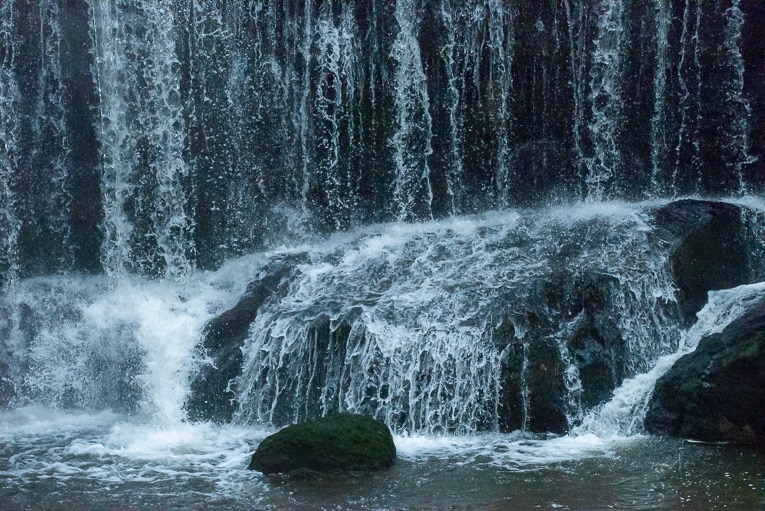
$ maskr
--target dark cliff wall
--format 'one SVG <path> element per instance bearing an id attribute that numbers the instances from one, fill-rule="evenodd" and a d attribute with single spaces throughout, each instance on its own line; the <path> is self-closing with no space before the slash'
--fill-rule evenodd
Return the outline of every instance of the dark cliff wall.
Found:
<path id="1" fill-rule="evenodd" d="M 737 194 L 760 191 L 765 180 L 765 42 L 765 8 L 755 0 L 628 2 L 573 0 L 539 2 L 382 0 L 197 1 L 168 3 L 67 1 L 34 3 L 8 0 L 0 8 L 0 272 L 22 276 L 64 271 L 129 271 L 158 276 L 185 271 L 189 266 L 215 267 L 225 259 L 305 232 L 342 230 L 365 222 L 426 219 L 507 206 L 527 206 L 567 200 Z"/>

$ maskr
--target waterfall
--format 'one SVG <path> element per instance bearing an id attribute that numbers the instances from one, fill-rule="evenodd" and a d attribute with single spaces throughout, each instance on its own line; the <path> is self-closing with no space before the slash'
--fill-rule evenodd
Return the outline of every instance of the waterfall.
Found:
<path id="1" fill-rule="evenodd" d="M 700 179 L 700 152 L 698 132 L 698 127 L 700 120 L 700 95 L 701 80 L 700 43 L 699 31 L 702 12 L 701 4 L 695 6 L 695 16 L 691 19 L 692 3 L 686 0 L 682 20 L 682 32 L 680 38 L 680 52 L 677 71 L 677 79 L 681 94 L 679 99 L 680 115 L 677 143 L 675 147 L 675 161 L 670 184 L 673 189 L 679 186 L 678 177 L 681 173 L 696 177 L 691 181 L 697 183 Z M 692 66 L 696 73 L 692 74 L 690 70 L 686 71 L 687 66 Z"/>
<path id="2" fill-rule="evenodd" d="M 74 271 L 138 274 L 177 278 L 194 268 L 215 269 L 230 257 L 376 222 L 426 220 L 495 209 L 589 200 L 754 193 L 761 189 L 761 144 L 752 129 L 760 124 L 756 63 L 745 45 L 756 29 L 750 4 L 659 3 L 647 11 L 622 2 L 600 2 L 590 6 L 580 0 L 521 9 L 493 0 L 433 3 L 417 0 L 396 3 L 323 1 L 166 3 L 154 6 L 123 0 L 70 6 L 9 1 L 2 6 L 2 128 L 3 272 L 27 276 Z"/>
<path id="3" fill-rule="evenodd" d="M 460 212 L 458 192 L 463 172 L 463 164 L 460 145 L 461 133 L 464 129 L 464 120 L 461 112 L 460 91 L 458 84 L 459 71 L 456 67 L 456 53 L 459 48 L 457 44 L 457 32 L 455 23 L 452 17 L 452 7 L 450 1 L 446 1 L 442 3 L 441 13 L 442 21 L 446 29 L 446 41 L 442 55 L 443 62 L 446 72 L 448 86 L 447 88 L 446 101 L 449 123 L 449 144 L 446 158 L 449 162 L 446 172 L 446 192 L 448 197 L 449 211 L 454 214 Z"/>
<path id="4" fill-rule="evenodd" d="M 591 282 L 603 279 L 599 321 L 613 322 L 625 351 L 623 374 L 634 374 L 647 370 L 658 355 L 676 346 L 672 316 L 664 308 L 675 299 L 666 259 L 666 246 L 647 226 L 640 210 L 628 207 L 563 209 L 526 215 L 503 213 L 411 226 L 401 225 L 363 231 L 353 238 L 307 250 L 310 263 L 299 265 L 299 275 L 278 297 L 262 306 L 244 344 L 244 370 L 236 385 L 241 391 L 237 421 L 281 424 L 338 411 L 373 413 L 399 431 L 427 433 L 464 432 L 499 429 L 498 410 L 506 396 L 505 372 L 519 370 L 524 417 L 529 414 L 530 379 L 524 378 L 533 355 L 539 365 L 540 347 L 550 340 L 563 369 L 566 417 L 571 425 L 578 423 L 586 408 L 582 385 L 592 387 L 591 374 L 585 382 L 578 369 L 583 352 L 578 340 L 591 318 L 573 302 L 563 305 Z M 522 346 L 522 361 L 516 369 L 513 353 Z"/>
<path id="5" fill-rule="evenodd" d="M 407 220 L 432 217 L 431 207 L 433 198 L 428 158 L 432 153 L 431 140 L 433 135 L 430 111 L 430 101 L 426 87 L 427 79 L 421 62 L 413 0 L 397 2 L 395 16 L 399 29 L 392 48 L 392 55 L 396 62 L 395 84 L 396 131 L 392 140 L 395 151 L 394 159 L 396 168 L 393 197 L 396 220 Z"/>
<path id="6" fill-rule="evenodd" d="M 104 209 L 102 263 L 107 274 L 118 274 L 125 271 L 171 276 L 181 274 L 191 269 L 193 262 L 188 260 L 192 220 L 186 215 L 186 192 L 182 185 L 190 170 L 184 159 L 184 124 L 179 87 L 179 63 L 175 54 L 174 32 L 172 11 L 165 7 L 126 1 L 92 4 L 91 28 L 96 56 L 94 73 L 99 97 L 99 136 L 102 162 L 101 185 Z"/>
<path id="7" fill-rule="evenodd" d="M 743 194 L 748 192 L 743 170 L 744 165 L 755 163 L 756 159 L 749 152 L 750 148 L 749 135 L 749 121 L 751 117 L 751 107 L 744 93 L 744 83 L 745 65 L 741 51 L 742 29 L 744 25 L 744 14 L 740 7 L 740 0 L 735 0 L 729 8 L 725 11 L 726 23 L 724 31 L 725 37 L 725 52 L 727 56 L 726 60 L 732 68 L 730 86 L 725 95 L 725 102 L 729 109 L 730 128 L 728 132 L 730 139 L 727 143 L 731 148 L 733 156 L 728 164 L 733 170 L 737 180 L 738 191 Z"/>
<path id="8" fill-rule="evenodd" d="M 765 283 L 759 283 L 739 286 L 733 289 L 710 292 L 708 302 L 698 314 L 698 320 L 691 328 L 682 331 L 677 350 L 660 357 L 651 369 L 626 380 L 617 388 L 609 401 L 589 412 L 582 422 L 572 430 L 574 434 L 594 433 L 602 436 L 619 435 L 632 435 L 643 432 L 642 422 L 656 381 L 671 368 L 678 359 L 694 350 L 703 337 L 722 332 L 728 325 L 748 311 L 760 300 L 765 289 Z"/>
<path id="9" fill-rule="evenodd" d="M 24 399 L 60 405 L 141 409 L 145 391 L 161 398 L 139 375 L 155 380 L 160 370 L 146 361 L 167 355 L 151 347 L 168 339 L 150 334 L 137 309 L 102 331 L 117 340 L 98 347 L 100 337 L 85 333 L 97 295 L 118 308 L 130 308 L 117 288 L 157 284 L 173 307 L 145 301 L 172 317 L 200 282 L 222 275 L 233 261 L 303 251 L 308 259 L 263 308 L 246 338 L 236 421 L 279 424 L 337 410 L 363 410 L 385 419 L 399 432 L 469 432 L 537 427 L 545 387 L 565 395 L 554 429 L 563 431 L 583 422 L 608 387 L 643 373 L 678 344 L 669 251 L 647 216 L 653 204 L 624 204 L 617 201 L 669 200 L 690 195 L 740 199 L 763 190 L 761 62 L 757 60 L 757 12 L 750 2 L 658 2 L 648 10 L 623 1 L 537 3 L 522 9 L 501 0 L 431 1 L 330 0 L 150 2 L 6 2 L 0 5 L 0 290 L 8 304 L 0 318 L 10 348 L 0 353 L 0 362 L 14 366 Z M 174 366 L 173 389 L 205 361 L 187 339 Z M 217 297 L 200 309 L 183 335 L 200 337 L 203 323 L 231 303 Z M 607 336 L 616 361 L 598 373 L 584 361 Z M 48 367 L 70 347 L 72 370 L 60 378 Z M 63 319 L 65 336 L 26 307 Z M 544 381 L 537 369 L 552 365 L 564 368 Z M 243 291 L 247 273 L 225 289 Z M 44 323 L 39 330 L 24 326 L 31 316 Z M 88 367 L 86 350 L 93 350 L 97 368 Z M 49 293 L 56 307 L 31 295 Z"/>
<path id="10" fill-rule="evenodd" d="M 671 23 L 671 16 L 670 7 L 666 1 L 657 3 L 656 12 L 656 56 L 654 80 L 654 107 L 651 122 L 651 159 L 653 171 L 652 184 L 657 187 L 658 177 L 666 173 L 665 162 L 665 155 L 669 154 L 667 126 L 667 79 L 670 72 L 667 53 L 669 49 L 669 31 Z M 674 188 L 674 183 L 670 183 L 670 189 Z"/>
<path id="11" fill-rule="evenodd" d="M 619 192 L 613 189 L 613 182 L 622 170 L 622 156 L 619 141 L 623 123 L 622 63 L 624 50 L 624 35 L 625 29 L 623 25 L 624 7 L 621 0 L 603 3 L 598 14 L 598 34 L 594 44 L 593 65 L 591 71 L 591 87 L 592 122 L 588 125 L 592 137 L 594 153 L 589 164 L 589 174 L 586 179 L 588 187 L 587 195 L 590 200 L 599 201 L 613 196 Z"/>
<path id="12" fill-rule="evenodd" d="M 493 0 L 0 0 L 0 500 L 6 508 L 56 508 L 69 501 L 93 508 L 578 509 L 762 508 L 762 452 L 654 438 L 652 418 L 672 377 L 758 320 L 765 279 L 765 13 L 761 0 L 572 0 L 532 2 Z M 267 477 L 245 469 L 257 445 L 277 428 L 340 412 L 362 413 L 383 421 L 392 430 L 400 463 L 378 477 Z M 720 422 L 750 439 L 751 424 L 733 424 L 737 410 Z"/>
<path id="13" fill-rule="evenodd" d="M 314 187 L 323 187 L 326 198 L 326 213 L 332 212 L 333 219 L 331 227 L 336 230 L 347 228 L 354 208 L 354 198 L 359 187 L 357 172 L 345 161 L 342 153 L 343 143 L 356 144 L 359 137 L 355 110 L 359 109 L 359 69 L 360 53 L 358 40 L 360 35 L 351 7 L 343 6 L 339 22 L 335 22 L 333 14 L 328 5 L 320 13 L 317 29 L 318 39 L 315 43 L 319 53 L 317 65 L 322 82 L 318 86 L 316 110 L 320 120 L 319 129 L 323 132 L 316 137 L 322 141 L 316 149 L 316 159 L 311 161 L 315 166 L 315 172 L 309 178 Z"/>
<path id="14" fill-rule="evenodd" d="M 20 269 L 19 258 L 25 258 L 27 264 L 43 272 L 54 268 L 70 268 L 74 265 L 71 235 L 71 201 L 67 166 L 71 151 L 71 138 L 66 133 L 68 110 L 66 100 L 68 92 L 63 76 L 61 49 L 64 37 L 59 21 L 59 9 L 56 4 L 45 2 L 35 6 L 9 2 L 2 6 L 2 30 L 3 68 L 0 77 L 0 111 L 2 143 L 0 189 L 2 193 L 2 251 L 3 269 L 9 275 L 3 280 L 13 280 Z M 38 67 L 32 66 L 21 79 L 18 69 L 29 65 L 31 58 L 40 63 Z M 51 244 L 45 254 L 34 248 L 38 243 Z M 28 37 L 22 40 L 17 33 L 18 29 L 29 30 Z M 29 216 L 21 217 L 20 210 L 26 211 Z"/>
<path id="15" fill-rule="evenodd" d="M 0 26 L 4 27 L 0 32 L 3 60 L 0 70 L 0 141 L 2 145 L 0 149 L 0 273 L 3 277 L 0 281 L 0 286 L 14 280 L 18 271 L 18 248 L 19 224 L 15 214 L 15 200 L 12 189 L 13 170 L 18 150 L 16 146 L 16 128 L 12 112 L 19 99 L 19 92 L 11 71 L 14 57 L 13 24 L 13 1 L 0 6 Z"/>

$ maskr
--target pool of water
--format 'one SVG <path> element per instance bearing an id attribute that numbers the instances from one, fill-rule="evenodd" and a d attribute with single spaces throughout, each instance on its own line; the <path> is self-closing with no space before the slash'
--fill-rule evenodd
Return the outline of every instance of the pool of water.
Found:
<path id="1" fill-rule="evenodd" d="M 268 431 L 242 427 L 180 424 L 160 426 L 113 414 L 64 414 L 37 407 L 0 413 L 0 508 L 4 510 L 44 509 L 49 510 L 183 510 L 187 509 L 238 510 L 322 509 L 341 510 L 474 509 L 478 510 L 533 509 L 578 510 L 614 509 L 623 510 L 765 510 L 765 450 L 726 445 L 711 445 L 639 436 L 603 439 L 590 434 L 574 437 L 534 438 L 517 434 L 464 437 L 396 437 L 399 459 L 392 469 L 366 476 L 327 476 L 315 478 L 268 476 L 245 470 L 251 454 Z"/>

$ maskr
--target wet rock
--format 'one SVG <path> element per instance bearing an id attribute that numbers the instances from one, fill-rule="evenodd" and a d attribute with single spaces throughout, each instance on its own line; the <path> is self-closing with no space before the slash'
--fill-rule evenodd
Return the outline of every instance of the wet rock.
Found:
<path id="1" fill-rule="evenodd" d="M 494 334 L 495 342 L 505 346 L 503 351 L 499 416 L 500 430 L 507 431 L 522 429 L 536 433 L 566 433 L 576 418 L 578 407 L 588 408 L 604 402 L 626 374 L 626 348 L 624 340 L 612 317 L 611 289 L 617 284 L 611 277 L 584 273 L 579 275 L 567 270 L 561 270 L 550 277 L 533 301 L 541 305 L 539 310 L 527 312 L 523 322 L 523 338 L 516 337 L 512 323 L 519 319 L 507 320 Z M 575 371 L 580 387 L 574 396 L 568 388 L 566 379 L 575 377 L 570 371 Z"/>
<path id="2" fill-rule="evenodd" d="M 255 470 L 268 474 L 312 471 L 322 473 L 374 471 L 390 467 L 396 459 L 396 450 L 390 430 L 385 424 L 368 416 L 346 413 L 331 415 L 317 420 L 289 426 L 263 440 L 252 457 L 248 469 Z"/>
<path id="3" fill-rule="evenodd" d="M 529 344 L 514 343 L 504 362 L 503 387 L 505 399 L 501 417 L 505 430 L 523 429 L 533 432 L 565 433 L 568 426 L 566 411 L 566 390 L 563 375 L 564 368 L 556 346 L 548 339 L 542 339 Z"/>
<path id="4" fill-rule="evenodd" d="M 755 281 L 756 267 L 751 255 L 755 252 L 752 241 L 743 228 L 741 207 L 728 203 L 687 199 L 675 201 L 657 210 L 654 216 L 660 234 L 672 247 L 671 263 L 678 292 L 678 302 L 685 324 L 690 326 L 695 320 L 695 314 L 706 304 L 708 291 L 730 288 Z"/>
<path id="5" fill-rule="evenodd" d="M 648 433 L 713 442 L 728 442 L 765 445 L 765 296 L 762 301 L 719 333 L 703 338 L 695 351 L 679 359 L 669 371 L 657 381 L 644 423 Z"/>
<path id="6" fill-rule="evenodd" d="M 241 374 L 243 358 L 242 347 L 250 326 L 255 319 L 261 306 L 279 292 L 280 288 L 294 273 L 296 265 L 306 260 L 306 255 L 291 255 L 273 260 L 264 268 L 259 279 L 249 283 L 245 293 L 234 307 L 211 320 L 204 329 L 202 348 L 209 361 L 202 366 L 190 386 L 190 396 L 185 405 L 189 419 L 196 421 L 211 421 L 221 423 L 229 421 L 236 409 L 236 390 L 235 379 Z"/>
<path id="7" fill-rule="evenodd" d="M 628 352 L 623 333 L 616 321 L 624 284 L 614 277 L 582 268 L 569 266 L 569 261 L 581 261 L 582 241 L 589 234 L 575 229 L 556 240 L 558 252 L 549 260 L 553 270 L 525 302 L 533 307 L 505 321 L 505 325 L 494 333 L 495 341 L 503 351 L 499 416 L 500 430 L 512 430 L 522 428 L 535 433 L 565 433 L 577 419 L 577 414 L 590 409 L 608 400 L 614 390 L 628 375 Z M 677 291 L 675 304 L 667 300 L 656 302 L 656 313 L 688 325 L 695 321 L 695 314 L 706 304 L 708 291 L 729 288 L 762 280 L 761 245 L 746 224 L 748 213 L 742 206 L 721 202 L 688 199 L 672 202 L 653 211 L 654 235 L 669 246 L 669 265 Z M 522 324 L 520 337 L 506 324 Z"/>
<path id="8" fill-rule="evenodd" d="M 525 285 L 497 295 L 489 306 L 493 326 L 490 337 L 501 358 L 499 403 L 493 400 L 476 423 L 476 428 L 509 431 L 523 428 L 534 433 L 565 433 L 589 410 L 608 400 L 614 389 L 637 370 L 620 321 L 626 303 L 633 299 L 629 285 L 639 285 L 640 275 L 626 285 L 616 270 L 589 263 L 597 250 L 612 243 L 613 225 L 596 218 L 590 221 L 573 223 L 565 231 L 551 230 L 548 247 L 539 253 L 546 266 Z M 678 291 L 678 303 L 672 302 L 671 285 L 666 281 L 667 294 L 645 301 L 637 307 L 646 313 L 637 323 L 651 322 L 650 315 L 688 324 L 706 301 L 707 291 L 753 281 L 758 276 L 754 244 L 743 207 L 711 201 L 683 200 L 650 211 L 655 229 L 640 232 L 656 250 L 668 246 L 670 260 L 660 259 L 657 264 L 670 266 Z M 283 260 L 270 263 L 236 306 L 209 323 L 205 331 L 204 348 L 212 363 L 205 365 L 191 386 L 192 393 L 187 406 L 191 419 L 226 422 L 237 408 L 237 377 L 242 373 L 242 344 L 262 304 L 280 295 L 279 286 L 290 280 L 296 261 Z M 346 345 L 357 316 L 353 311 L 340 319 L 318 311 L 305 325 L 313 345 L 291 353 L 280 362 L 278 377 L 285 379 L 266 414 L 272 424 L 287 424 L 297 417 L 310 418 L 334 411 L 324 399 L 325 380 L 339 377 L 334 368 L 343 363 Z M 367 399 L 356 410 L 376 410 L 392 389 L 372 386 Z M 507 250 L 534 248 L 525 244 L 522 233 L 507 242 Z M 263 366 L 262 373 L 251 377 L 256 386 L 251 395 L 258 395 L 257 382 L 267 380 L 274 368 Z M 401 422 L 393 423 L 392 427 L 408 427 L 408 405 L 401 405 Z M 354 297 L 344 297 L 343 311 L 361 310 Z M 289 379 L 289 375 L 305 375 L 308 367 L 312 384 Z M 415 381 L 428 382 L 427 369 L 418 368 Z M 384 278 L 387 283 L 407 276 L 391 273 Z M 642 250 L 643 244 L 626 245 L 626 250 Z"/>

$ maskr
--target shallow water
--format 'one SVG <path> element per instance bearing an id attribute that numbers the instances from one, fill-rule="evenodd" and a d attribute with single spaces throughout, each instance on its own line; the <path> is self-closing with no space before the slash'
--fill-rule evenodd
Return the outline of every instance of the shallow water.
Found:
<path id="1" fill-rule="evenodd" d="M 166 510 L 196 509 L 229 510 L 266 509 L 355 509 L 366 510 L 410 509 L 713 510 L 717 509 L 756 510 L 765 508 L 765 451 L 733 446 L 699 444 L 641 436 L 602 439 L 591 435 L 543 439 L 511 434 L 464 437 L 396 437 L 399 459 L 392 469 L 368 476 L 303 479 L 263 475 L 245 469 L 251 454 L 268 431 L 228 426 L 198 425 L 158 426 L 115 414 L 65 414 L 39 408 L 29 408 L 0 414 L 0 501 L 4 510 L 36 509 L 63 510 L 93 509 Z"/>

